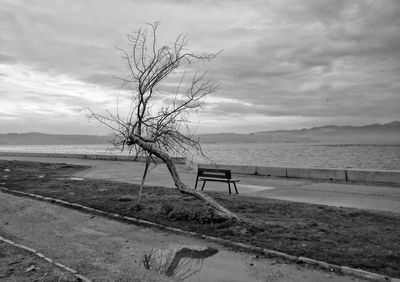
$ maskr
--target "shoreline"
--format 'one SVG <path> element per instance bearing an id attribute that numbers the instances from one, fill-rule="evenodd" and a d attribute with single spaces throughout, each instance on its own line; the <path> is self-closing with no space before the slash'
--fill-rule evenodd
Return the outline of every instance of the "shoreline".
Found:
<path id="1" fill-rule="evenodd" d="M 188 160 L 196 163 L 212 163 L 230 165 L 241 165 L 267 167 L 319 168 L 375 170 L 400 170 L 400 146 L 377 146 L 373 145 L 352 147 L 348 146 L 342 146 L 322 145 L 314 146 L 307 144 L 288 143 L 242 144 L 227 143 L 225 144 L 204 144 L 202 149 L 205 154 L 211 161 L 194 152 L 193 155 L 187 156 Z M 107 155 L 130 156 L 129 152 L 125 151 L 115 150 L 109 146 L 92 144 L 83 145 L 69 145 L 48 145 L 4 146 L 0 145 L 0 152 L 29 153 L 75 154 L 98 155 Z M 136 154 L 133 150 L 131 153 Z"/>

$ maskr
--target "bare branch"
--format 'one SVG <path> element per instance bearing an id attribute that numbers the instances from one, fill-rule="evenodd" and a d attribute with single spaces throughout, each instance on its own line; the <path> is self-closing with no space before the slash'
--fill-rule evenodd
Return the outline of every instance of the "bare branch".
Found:
<path id="1" fill-rule="evenodd" d="M 155 162 L 155 157 L 161 159 L 167 166 L 169 170 L 177 188 L 183 193 L 195 196 L 210 205 L 222 215 L 232 218 L 237 218 L 236 216 L 202 193 L 182 183 L 171 159 L 174 156 L 187 156 L 196 153 L 204 156 L 200 143 L 193 138 L 193 133 L 190 129 L 190 113 L 199 110 L 203 104 L 203 98 L 216 92 L 219 88 L 219 84 L 214 84 L 207 77 L 207 73 L 196 72 L 191 76 L 184 70 L 175 90 L 169 93 L 170 99 L 157 111 L 153 107 L 152 101 L 161 95 L 159 89 L 165 79 L 182 67 L 188 66 L 196 62 L 208 62 L 215 58 L 217 54 L 198 54 L 185 51 L 188 41 L 187 34 L 180 34 L 171 46 L 164 46 L 158 47 L 157 36 L 159 22 L 147 25 L 131 35 L 126 35 L 130 46 L 130 51 L 121 48 L 117 48 L 121 53 L 123 60 L 127 63 L 128 77 L 117 77 L 122 83 L 122 87 L 130 92 L 130 108 L 126 119 L 120 116 L 118 104 L 116 115 L 106 110 L 104 114 L 96 114 L 89 109 L 89 118 L 93 118 L 108 127 L 115 133 L 113 142 L 114 146 L 129 152 L 135 152 L 137 156 L 142 155 L 148 160 Z M 148 172 L 146 167 L 144 176 Z"/>

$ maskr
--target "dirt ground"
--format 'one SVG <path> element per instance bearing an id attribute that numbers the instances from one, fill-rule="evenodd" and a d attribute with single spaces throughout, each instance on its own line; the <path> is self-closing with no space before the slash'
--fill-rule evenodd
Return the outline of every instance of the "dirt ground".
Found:
<path id="1" fill-rule="evenodd" d="M 76 276 L 57 267 L 29 252 L 6 243 L 0 241 L 0 281 L 19 282 L 27 281 L 48 282 L 58 281 L 61 282 L 76 282 L 80 281 Z"/>

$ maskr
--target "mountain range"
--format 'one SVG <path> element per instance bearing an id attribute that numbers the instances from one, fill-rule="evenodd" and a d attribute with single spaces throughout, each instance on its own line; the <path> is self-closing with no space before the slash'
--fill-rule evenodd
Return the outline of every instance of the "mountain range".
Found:
<path id="1" fill-rule="evenodd" d="M 0 134 L 0 145 L 57 145 L 90 144 L 105 144 L 109 142 L 110 138 L 106 136 L 88 135 L 70 135 L 48 134 L 33 132 L 29 133 L 14 133 Z"/>
<path id="2" fill-rule="evenodd" d="M 244 143 L 295 142 L 310 142 L 352 144 L 400 144 L 400 121 L 394 121 L 386 124 L 374 124 L 363 126 L 340 126 L 332 125 L 294 130 L 262 131 L 248 134 L 228 133 L 206 134 L 201 134 L 197 136 L 201 143 Z M 64 135 L 37 133 L 8 133 L 6 134 L 0 134 L 0 145 L 52 145 L 87 144 L 105 144 L 109 142 L 110 136 L 82 135 Z"/>
<path id="3" fill-rule="evenodd" d="M 363 126 L 340 126 L 332 125 L 294 130 L 263 131 L 247 134 L 226 133 L 212 134 L 207 134 L 199 135 L 201 143 L 224 143 L 228 142 L 235 143 L 254 143 L 277 142 L 311 142 L 365 144 L 363 143 L 374 144 L 400 144 L 400 121 L 395 121 L 385 124 L 374 124 Z"/>

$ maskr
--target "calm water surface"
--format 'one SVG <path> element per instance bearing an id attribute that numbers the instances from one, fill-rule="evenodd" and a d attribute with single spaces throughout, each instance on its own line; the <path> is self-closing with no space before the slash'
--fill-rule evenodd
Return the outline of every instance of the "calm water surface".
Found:
<path id="1" fill-rule="evenodd" d="M 302 143 L 269 143 L 265 144 L 255 143 L 250 144 L 205 144 L 202 149 L 210 155 L 214 157 L 217 163 L 255 165 L 294 167 L 315 167 L 338 168 L 386 169 L 400 170 L 400 145 L 384 145 L 328 144 L 322 145 Z"/>
<path id="2" fill-rule="evenodd" d="M 213 143 L 202 145 L 204 152 L 217 163 L 224 164 L 272 166 L 299 167 L 351 168 L 400 170 L 400 145 L 336 144 L 302 143 L 227 143 L 219 144 Z M 0 151 L 61 153 L 104 154 L 124 154 L 120 152 L 111 150 L 109 146 L 105 145 L 32 145 L 4 146 L 0 145 Z M 206 162 L 196 157 L 192 160 L 199 162 Z"/>

